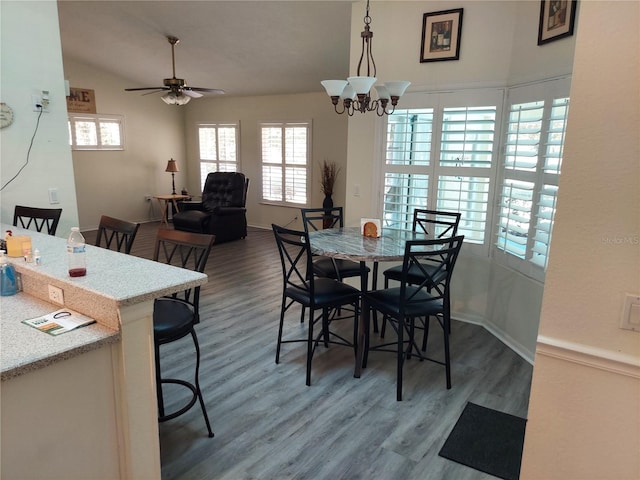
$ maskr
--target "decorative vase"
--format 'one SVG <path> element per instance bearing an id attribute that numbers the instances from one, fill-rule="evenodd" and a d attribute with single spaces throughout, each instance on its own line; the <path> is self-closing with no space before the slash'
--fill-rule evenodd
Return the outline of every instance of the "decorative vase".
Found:
<path id="1" fill-rule="evenodd" d="M 323 203 L 323 207 L 325 210 L 325 216 L 323 219 L 323 228 L 331 228 L 332 224 L 332 219 L 330 210 L 333 208 L 333 201 L 330 195 L 326 194 Z"/>

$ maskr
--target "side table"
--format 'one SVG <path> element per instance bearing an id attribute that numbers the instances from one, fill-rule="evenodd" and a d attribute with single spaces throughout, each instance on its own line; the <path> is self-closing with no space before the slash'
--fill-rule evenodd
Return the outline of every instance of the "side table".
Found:
<path id="1" fill-rule="evenodd" d="M 174 194 L 176 195 L 162 195 L 154 196 L 155 199 L 157 199 L 161 209 L 162 215 L 160 226 L 162 227 L 163 223 L 167 227 L 169 226 L 168 219 L 168 209 L 170 205 L 173 205 L 175 213 L 179 211 L 177 202 L 183 200 L 188 200 L 192 197 L 188 195 Z"/>

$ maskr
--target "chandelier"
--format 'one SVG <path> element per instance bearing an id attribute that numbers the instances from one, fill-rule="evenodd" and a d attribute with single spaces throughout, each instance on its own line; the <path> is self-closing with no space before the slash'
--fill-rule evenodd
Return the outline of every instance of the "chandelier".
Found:
<path id="1" fill-rule="evenodd" d="M 399 99 L 411 83 L 407 81 L 389 81 L 381 85 L 373 85 L 377 81 L 376 74 L 376 67 L 372 52 L 372 41 L 373 33 L 370 29 L 371 18 L 369 14 L 369 0 L 367 0 L 366 13 L 364 20 L 364 29 L 361 33 L 362 43 L 362 50 L 357 69 L 357 76 L 349 77 L 345 80 L 325 80 L 321 83 L 330 97 L 336 113 L 341 114 L 346 113 L 351 117 L 356 111 L 363 113 L 375 111 L 378 116 L 389 115 L 394 111 Z M 366 76 L 359 75 L 366 54 Z M 376 99 L 372 99 L 372 87 L 378 95 Z M 342 101 L 342 110 L 337 106 Z M 387 109 L 391 102 L 391 110 Z"/>

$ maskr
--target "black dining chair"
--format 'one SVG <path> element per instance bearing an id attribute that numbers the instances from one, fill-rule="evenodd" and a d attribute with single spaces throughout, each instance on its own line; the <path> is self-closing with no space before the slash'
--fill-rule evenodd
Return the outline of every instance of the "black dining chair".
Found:
<path id="1" fill-rule="evenodd" d="M 283 282 L 283 287 L 276 353 L 276 365 L 280 360 L 281 344 L 301 342 L 307 344 L 306 375 L 306 385 L 311 385 L 311 372 L 312 358 L 316 348 L 321 341 L 326 348 L 330 343 L 354 348 L 354 357 L 357 353 L 357 336 L 358 332 L 360 291 L 356 288 L 332 278 L 318 277 L 313 274 L 313 265 L 308 232 L 293 230 L 273 224 L 272 226 L 281 261 Z M 293 304 L 299 304 L 308 310 L 308 330 L 306 338 L 283 339 L 285 313 Z M 353 340 L 348 340 L 332 329 L 331 324 L 336 321 L 350 318 L 353 317 Z M 341 307 L 350 305 L 354 307 L 350 310 L 344 309 L 345 314 L 338 313 Z M 320 322 L 320 331 L 314 337 L 314 327 Z M 322 311 L 316 318 L 316 310 Z"/>
<path id="2" fill-rule="evenodd" d="M 360 277 L 363 273 L 359 262 L 342 259 L 337 259 L 321 256 L 315 256 L 313 262 L 313 271 L 316 276 L 336 279 L 340 281 L 350 277 Z M 341 228 L 344 226 L 343 211 L 343 207 L 334 207 L 330 209 L 318 208 L 302 208 L 301 212 L 304 228 L 307 233 L 320 230 L 324 228 Z M 365 272 L 369 272 L 368 266 Z"/>
<path id="3" fill-rule="evenodd" d="M 402 401 L 402 377 L 405 360 L 411 357 L 413 351 L 420 360 L 428 360 L 445 366 L 447 390 L 451 388 L 451 372 L 449 347 L 450 319 L 450 284 L 455 263 L 463 241 L 463 236 L 428 240 L 414 240 L 406 242 L 400 282 L 400 286 L 362 293 L 362 307 L 364 315 L 364 344 L 361 355 L 362 368 L 366 367 L 369 351 L 384 351 L 397 353 L 397 400 Z M 426 347 L 430 319 L 435 318 L 442 328 L 444 343 L 444 361 L 426 356 L 428 352 L 418 349 L 415 340 L 415 318 L 425 318 L 423 343 Z M 386 321 L 390 323 L 397 334 L 396 342 L 382 343 L 371 348 L 369 338 L 369 318 L 371 309 L 381 313 Z M 412 283 L 418 278 L 410 273 L 420 272 L 420 282 Z"/>
<path id="4" fill-rule="evenodd" d="M 46 228 L 46 233 L 53 236 L 55 235 L 62 211 L 62 208 L 53 209 L 32 207 L 16 205 L 14 211 L 13 226 L 29 229 L 33 226 L 38 232 L 42 232 Z"/>
<path id="5" fill-rule="evenodd" d="M 141 224 L 102 215 L 99 223 L 95 246 L 111 249 L 128 254 L 129 255 L 139 228 Z"/>
<path id="6" fill-rule="evenodd" d="M 154 303 L 153 318 L 157 398 L 159 422 L 163 422 L 177 417 L 185 413 L 199 401 L 205 421 L 209 437 L 215 436 L 211 428 L 199 382 L 200 350 L 195 328 L 200 320 L 199 305 L 200 287 L 196 286 L 182 292 L 156 299 Z M 153 260 L 203 273 L 215 238 L 215 235 L 192 233 L 159 228 L 155 244 Z M 160 346 L 177 341 L 190 335 L 195 348 L 195 372 L 193 382 L 180 379 L 166 378 L 162 377 Z M 192 395 L 188 403 L 181 408 L 171 413 L 166 413 L 162 388 L 163 384 L 175 384 L 183 386 L 190 390 Z"/>
<path id="7" fill-rule="evenodd" d="M 460 212 L 452 212 L 422 209 L 415 209 L 413 217 L 412 228 L 413 232 L 424 234 L 429 238 L 435 239 L 456 236 L 461 216 Z M 388 288 L 390 280 L 400 282 L 402 274 L 402 265 L 397 265 L 387 269 L 383 272 L 384 278 L 384 287 Z M 411 284 L 420 284 L 423 279 L 421 270 L 414 266 L 408 273 L 408 282 Z M 381 338 L 385 335 L 386 324 L 383 319 L 381 330 Z M 427 271 L 431 268 L 428 264 L 424 266 Z"/>
<path id="8" fill-rule="evenodd" d="M 316 276 L 321 277 L 332 278 L 342 282 L 345 278 L 361 277 L 361 284 L 366 284 L 366 280 L 370 271 L 369 267 L 362 268 L 360 262 L 356 262 L 344 259 L 337 259 L 332 257 L 318 256 L 314 255 L 313 264 L 313 271 Z M 307 233 L 327 228 L 343 228 L 344 224 L 343 211 L 343 207 L 333 207 L 329 209 L 321 208 L 302 208 L 301 211 L 303 227 Z M 304 320 L 304 307 L 301 314 L 301 324 Z M 377 322 L 375 322 L 375 331 L 378 332 Z"/>
<path id="9" fill-rule="evenodd" d="M 456 236 L 461 214 L 457 212 L 451 212 L 421 209 L 415 209 L 413 217 L 412 231 L 418 233 L 422 233 L 434 239 Z M 390 280 L 400 281 L 402 274 L 402 265 L 398 265 L 387 269 L 383 273 L 385 282 L 384 287 L 388 288 Z M 422 281 L 421 274 L 421 269 L 415 267 L 409 273 L 409 279 L 410 283 L 418 284 Z"/>

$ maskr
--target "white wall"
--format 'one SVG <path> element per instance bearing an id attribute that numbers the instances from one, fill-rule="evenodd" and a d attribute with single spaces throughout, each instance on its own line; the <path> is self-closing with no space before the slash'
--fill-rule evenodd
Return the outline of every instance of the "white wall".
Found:
<path id="1" fill-rule="evenodd" d="M 545 285 L 522 468 L 521 479 L 640 479 L 640 333 L 619 329 L 624 293 L 640 294 L 640 91 L 638 85 L 640 74 L 640 3 L 619 1 L 582 1 L 576 47 L 571 99 L 553 242 Z"/>
<path id="2" fill-rule="evenodd" d="M 0 130 L 0 177 L 3 186 L 24 167 L 15 180 L 5 187 L 0 195 L 1 211 L 0 220 L 4 223 L 12 224 L 14 208 L 17 204 L 43 208 L 63 208 L 63 213 L 57 231 L 58 236 L 67 236 L 71 226 L 78 225 L 78 216 L 72 159 L 68 143 L 65 90 L 60 45 L 60 40 L 56 2 L 52 0 L 35 2 L 0 1 L 1 41 L 0 74 L 1 100 L 13 109 L 15 119 L 12 125 Z M 50 94 L 49 113 L 43 113 L 37 126 L 38 113 L 32 110 L 32 94 L 41 94 L 42 90 L 48 90 Z M 54 206 L 49 203 L 48 188 L 57 188 L 60 203 Z M 33 144 L 29 153 L 29 146 L 33 136 Z"/>
<path id="3" fill-rule="evenodd" d="M 124 116 L 125 138 L 125 151 L 73 151 L 73 158 L 80 224 L 82 229 L 96 229 L 102 214 L 126 220 L 140 222 L 160 219 L 160 208 L 157 200 L 145 201 L 145 195 L 166 195 L 171 193 L 171 174 L 164 172 L 169 158 L 176 159 L 180 172 L 175 174 L 176 190 L 178 194 L 186 184 L 188 166 L 185 151 L 185 143 L 183 126 L 184 108 L 165 104 L 158 94 L 144 95 L 140 92 L 125 92 L 123 88 L 132 87 L 129 81 L 66 58 L 64 62 L 64 72 L 72 87 L 91 89 L 95 90 L 97 114 L 116 114 Z"/>
<path id="4" fill-rule="evenodd" d="M 409 92 L 477 87 L 506 86 L 569 74 L 571 70 L 575 36 L 541 46 L 537 45 L 539 11 L 540 3 L 532 1 L 462 1 L 453 5 L 449 2 L 371 2 L 371 29 L 374 33 L 374 55 L 380 81 L 404 79 L 412 82 Z M 509 269 L 495 265 L 488 258 L 471 256 L 463 249 L 456 269 L 466 274 L 454 277 L 453 296 L 457 299 L 452 306 L 455 318 L 483 324 L 527 360 L 533 361 L 543 285 Z M 353 222 L 362 217 L 377 216 L 379 192 L 374 191 L 373 160 L 381 155 L 379 125 L 382 120 L 370 115 L 362 116 L 354 115 L 349 122 L 346 212 L 348 221 Z M 423 13 L 463 7 L 463 15 L 460 60 L 419 63 Z M 361 48 L 360 36 L 355 33 L 362 30 L 365 2 L 356 2 L 352 9 L 351 74 L 355 75 Z M 505 298 L 504 285 L 510 285 L 511 296 Z M 356 184 L 360 186 L 361 196 L 352 195 Z"/>

